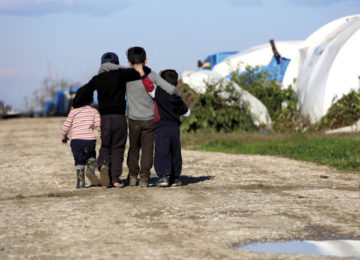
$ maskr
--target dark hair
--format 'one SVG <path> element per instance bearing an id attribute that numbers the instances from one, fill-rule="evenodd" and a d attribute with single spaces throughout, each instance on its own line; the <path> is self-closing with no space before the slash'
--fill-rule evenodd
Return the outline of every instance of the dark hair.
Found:
<path id="1" fill-rule="evenodd" d="M 83 106 L 90 105 L 93 103 L 93 93 L 81 93 L 81 87 L 77 92 L 77 93 L 73 101 L 73 104 L 74 108 L 78 108 Z"/>
<path id="2" fill-rule="evenodd" d="M 168 82 L 173 85 L 176 86 L 178 82 L 178 75 L 176 71 L 171 69 L 167 69 L 169 70 L 165 70 L 160 72 L 160 76 Z"/>
<path id="3" fill-rule="evenodd" d="M 109 62 L 115 64 L 119 65 L 119 61 L 118 57 L 115 53 L 111 52 L 106 52 L 108 53 L 103 54 L 101 58 L 101 64 Z"/>
<path id="4" fill-rule="evenodd" d="M 132 47 L 128 49 L 126 54 L 127 54 L 128 61 L 132 64 L 137 64 L 144 63 L 146 58 L 146 53 L 144 49 L 144 48 L 135 46 L 137 47 Z"/>

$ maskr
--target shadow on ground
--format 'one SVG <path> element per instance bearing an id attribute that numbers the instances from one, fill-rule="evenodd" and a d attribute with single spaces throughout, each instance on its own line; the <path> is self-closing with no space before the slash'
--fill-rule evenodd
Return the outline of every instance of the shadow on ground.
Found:
<path id="1" fill-rule="evenodd" d="M 185 186 L 191 184 L 195 184 L 201 182 L 207 181 L 212 179 L 215 177 L 213 176 L 199 176 L 197 177 L 189 176 L 183 175 L 185 176 L 180 176 L 180 179 L 182 183 L 182 186 Z M 149 181 L 149 185 L 154 186 L 156 186 L 157 183 L 159 178 L 157 177 L 151 177 Z"/>

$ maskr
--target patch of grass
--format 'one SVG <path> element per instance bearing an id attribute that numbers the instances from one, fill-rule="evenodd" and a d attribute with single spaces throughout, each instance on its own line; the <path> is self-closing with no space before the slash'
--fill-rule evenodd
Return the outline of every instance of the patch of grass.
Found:
<path id="1" fill-rule="evenodd" d="M 360 170 L 360 136 L 357 134 L 345 134 L 329 136 L 317 133 L 308 134 L 300 133 L 278 134 L 242 133 L 235 133 L 219 135 L 215 135 L 210 133 L 203 133 L 191 137 L 186 135 L 182 135 L 182 139 L 183 147 L 218 152 L 241 154 L 255 154 L 281 156 L 300 160 L 313 162 L 343 170 Z"/>

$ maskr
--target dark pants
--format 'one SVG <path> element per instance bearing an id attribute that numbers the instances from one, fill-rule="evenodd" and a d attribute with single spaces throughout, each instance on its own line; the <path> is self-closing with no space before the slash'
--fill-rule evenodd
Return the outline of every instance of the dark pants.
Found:
<path id="1" fill-rule="evenodd" d="M 70 143 L 71 149 L 74 157 L 75 163 L 75 165 L 85 165 L 88 159 L 92 158 L 96 158 L 96 140 L 92 140 L 72 139 Z"/>
<path id="2" fill-rule="evenodd" d="M 141 179 L 148 180 L 150 175 L 150 170 L 153 164 L 153 155 L 154 139 L 154 135 L 155 125 L 154 120 L 148 120 L 144 121 L 134 120 L 129 119 L 129 127 L 130 143 L 130 147 L 128 153 L 127 163 L 129 170 L 129 176 L 136 179 L 139 173 Z M 139 158 L 140 148 L 141 149 L 141 153 L 140 168 L 139 165 Z"/>
<path id="3" fill-rule="evenodd" d="M 182 161 L 181 150 L 179 125 L 174 122 L 161 121 L 156 124 L 155 137 L 155 148 L 154 167 L 157 174 L 159 178 L 165 177 L 176 178 L 180 177 L 182 166 Z"/>
<path id="4" fill-rule="evenodd" d="M 99 152 L 99 156 L 97 160 L 99 170 L 104 164 L 110 168 L 111 175 L 111 179 L 112 183 L 119 182 L 122 173 L 122 169 L 124 154 L 125 147 L 127 139 L 127 124 L 126 120 L 125 115 L 115 114 L 109 115 L 101 115 L 101 147 Z"/>

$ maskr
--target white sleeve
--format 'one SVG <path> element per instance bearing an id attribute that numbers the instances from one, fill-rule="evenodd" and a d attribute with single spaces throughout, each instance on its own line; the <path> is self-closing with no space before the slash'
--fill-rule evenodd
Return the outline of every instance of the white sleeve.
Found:
<path id="1" fill-rule="evenodd" d="M 188 111 L 184 114 L 181 116 L 185 117 L 189 117 L 191 112 L 190 113 L 190 108 L 188 108 Z"/>
<path id="2" fill-rule="evenodd" d="M 157 86 L 154 84 L 154 88 L 153 91 L 149 92 L 146 92 L 153 98 L 155 98 L 155 94 Z"/>

